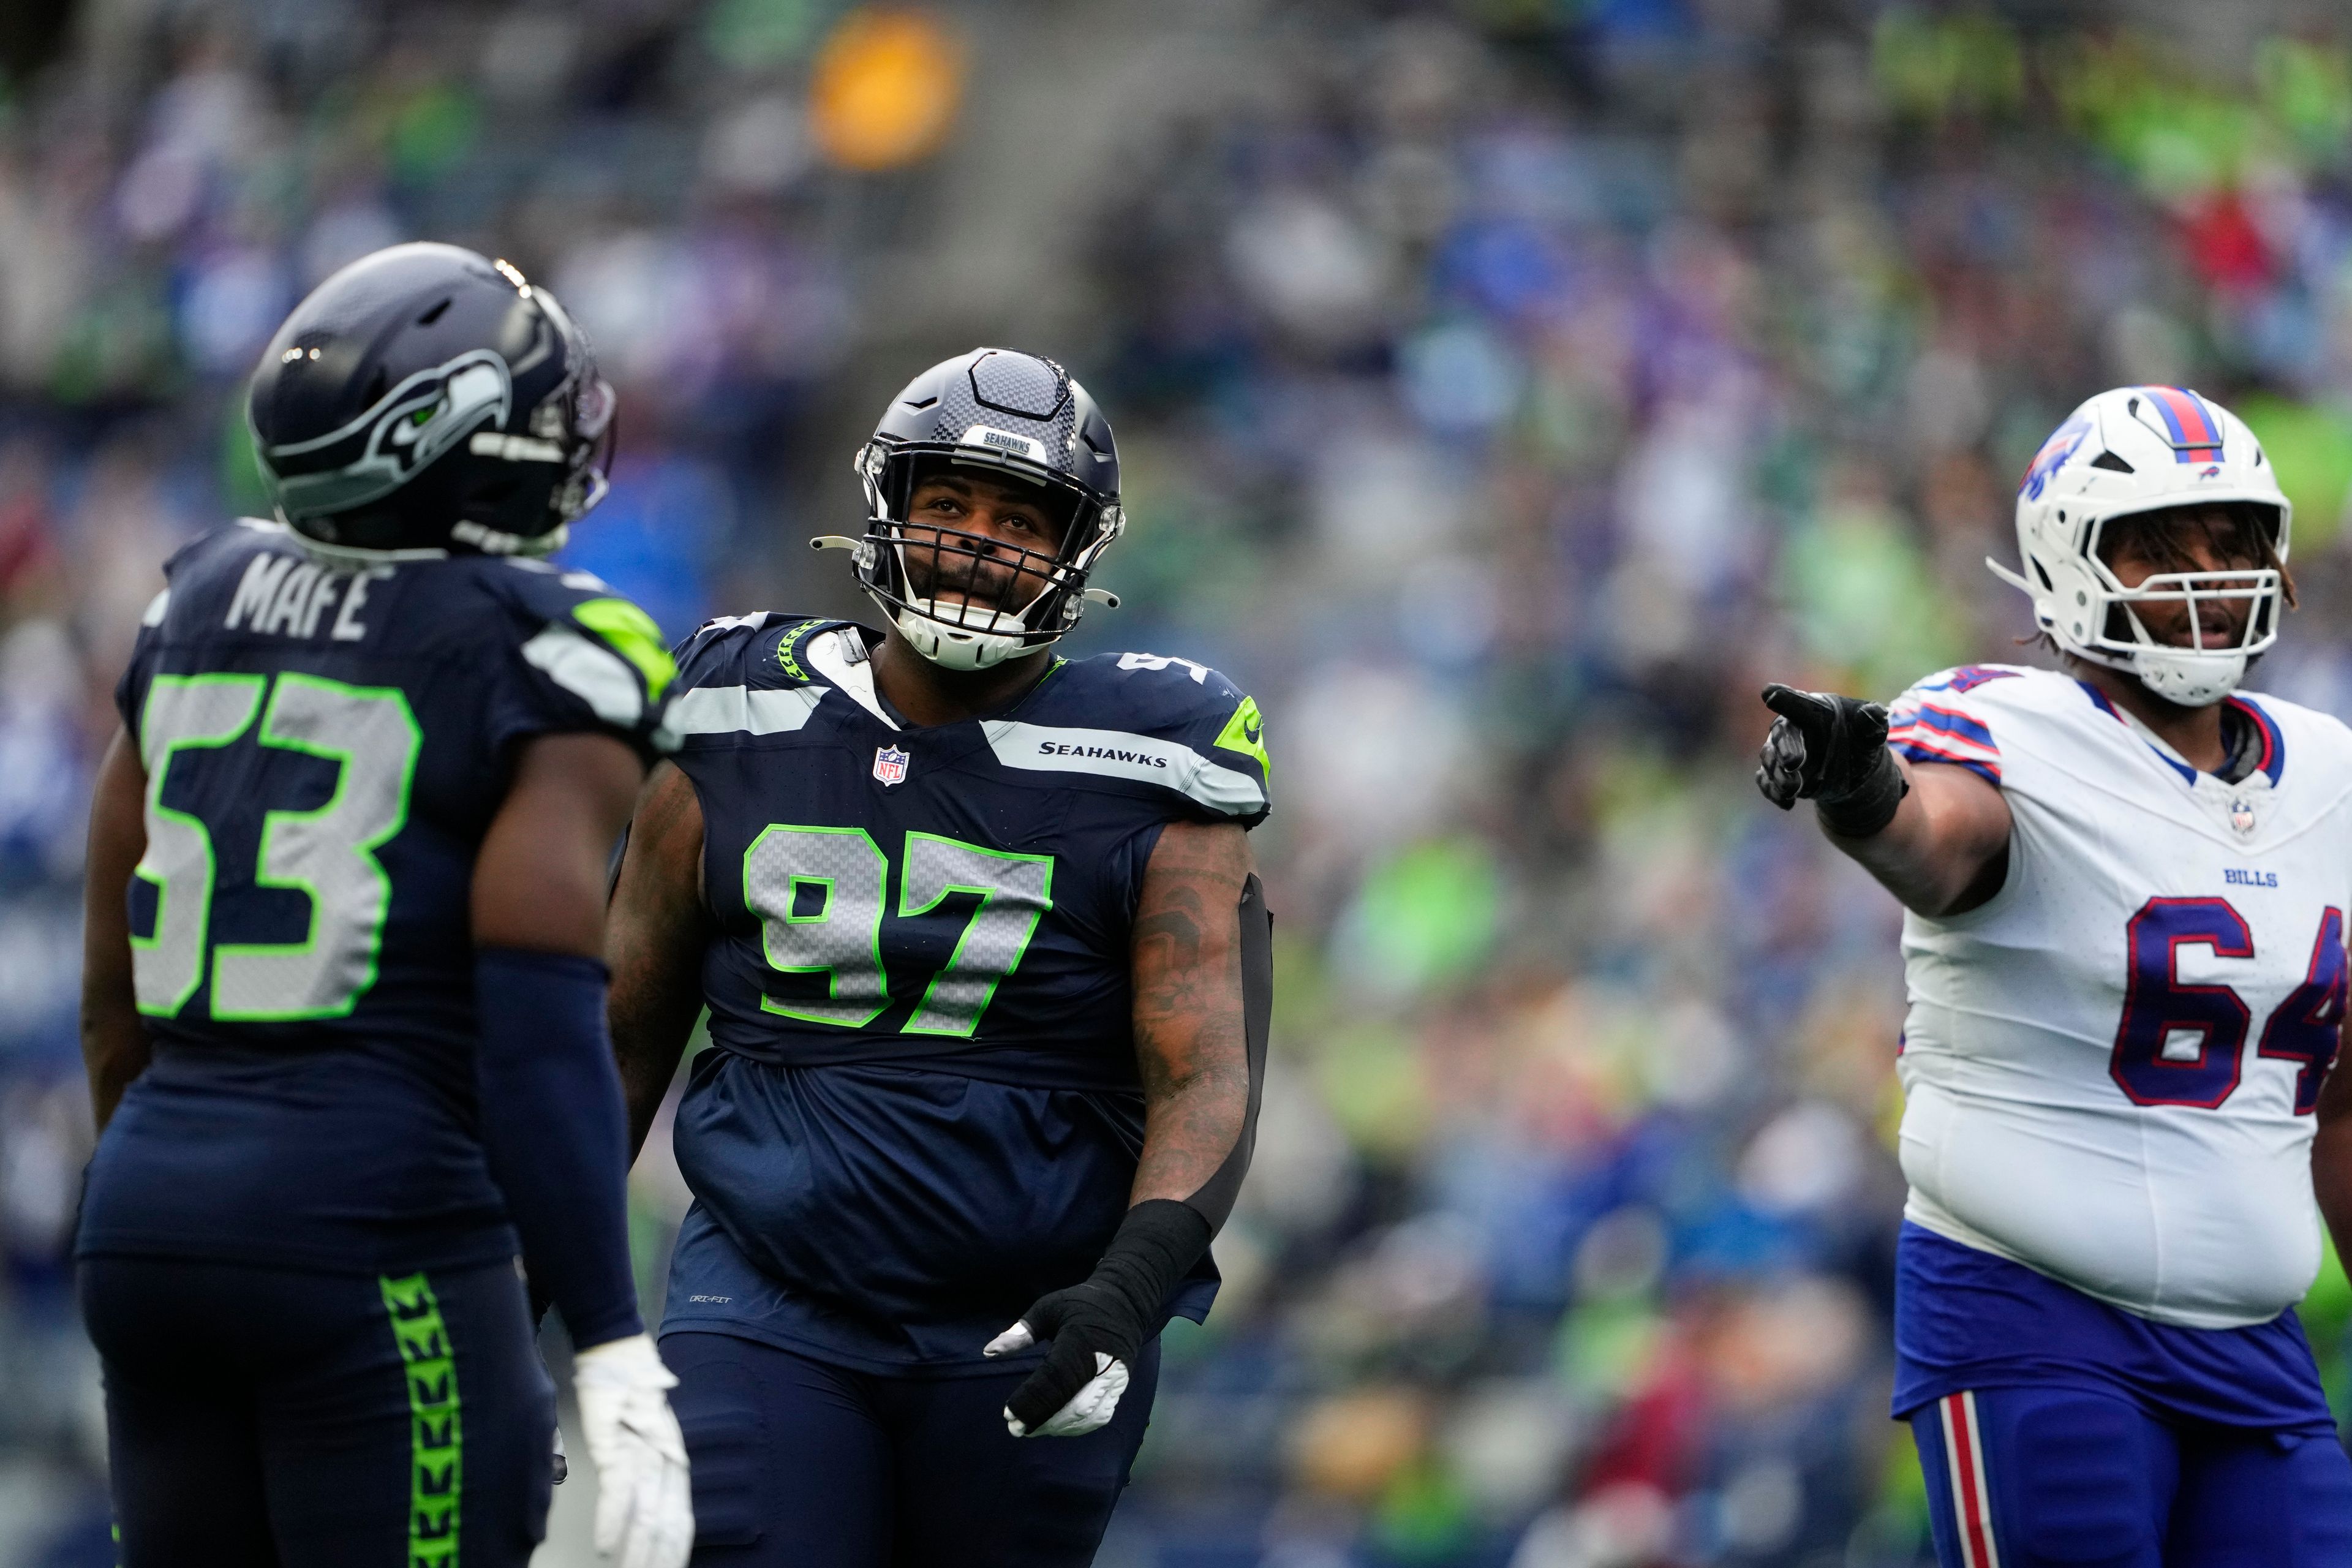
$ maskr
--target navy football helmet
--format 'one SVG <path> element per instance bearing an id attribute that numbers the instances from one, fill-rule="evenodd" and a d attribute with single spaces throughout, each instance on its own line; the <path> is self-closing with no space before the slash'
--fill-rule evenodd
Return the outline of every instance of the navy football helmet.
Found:
<path id="1" fill-rule="evenodd" d="M 1116 448 L 1108 423 L 1084 388 L 1050 358 L 982 347 L 926 369 L 895 397 L 855 461 L 869 507 L 866 533 L 857 541 L 829 535 L 814 544 L 853 549 L 858 580 L 919 653 L 948 668 L 976 670 L 1049 646 L 1076 624 L 1087 599 L 1115 605 L 1115 596 L 1087 587 L 1088 574 L 1123 528 Z M 908 522 L 909 501 L 922 482 L 945 468 L 967 468 L 991 478 L 1033 487 L 1063 530 L 1054 552 L 1022 550 L 975 533 Z M 950 601 L 941 584 L 1002 583 L 996 592 Z"/>
<path id="2" fill-rule="evenodd" d="M 382 249 L 334 273 L 296 308 L 269 343 L 249 389 L 248 414 L 261 468 L 280 520 L 321 548 L 373 553 L 458 549 L 488 553 L 540 555 L 561 546 L 567 526 L 604 497 L 614 436 L 614 392 L 597 372 L 584 335 L 546 289 L 530 284 L 511 266 L 447 244 L 410 243 Z"/>

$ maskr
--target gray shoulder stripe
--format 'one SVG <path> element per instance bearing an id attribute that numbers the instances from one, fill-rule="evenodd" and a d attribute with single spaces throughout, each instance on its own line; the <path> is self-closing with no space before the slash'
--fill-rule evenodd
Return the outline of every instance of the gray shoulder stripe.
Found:
<path id="1" fill-rule="evenodd" d="M 521 646 L 522 658 L 546 674 L 556 684 L 581 699 L 601 719 L 619 726 L 634 726 L 645 711 L 639 679 L 630 666 L 604 647 L 560 624 L 551 624 Z"/>
<path id="2" fill-rule="evenodd" d="M 1260 784 L 1244 773 L 1219 765 L 1184 744 L 1129 732 L 1095 729 L 1047 727 L 1010 721 L 988 721 L 982 726 L 1000 764 L 1021 770 L 1082 773 L 1155 784 L 1174 791 L 1207 808 L 1227 816 L 1248 816 L 1263 809 L 1267 800 Z"/>
<path id="3" fill-rule="evenodd" d="M 817 686 L 761 690 L 738 685 L 697 688 L 688 690 L 670 701 L 662 728 L 674 736 L 744 732 L 761 735 L 797 731 L 803 727 L 829 689 Z"/>

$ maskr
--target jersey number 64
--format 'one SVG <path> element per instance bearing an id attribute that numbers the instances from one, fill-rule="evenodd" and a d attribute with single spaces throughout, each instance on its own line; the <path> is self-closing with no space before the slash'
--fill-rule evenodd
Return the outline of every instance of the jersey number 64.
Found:
<path id="1" fill-rule="evenodd" d="M 2112 1079 L 2137 1104 L 2219 1108 L 2241 1082 L 2242 1047 L 2251 1030 L 2252 1013 L 2238 992 L 2227 984 L 2182 983 L 2178 974 L 2178 954 L 2183 946 L 2205 946 L 2220 958 L 2248 959 L 2255 955 L 2249 924 L 2224 898 L 2151 898 L 2128 922 L 2129 968 L 2126 1000 L 2109 1065 Z M 2346 1010 L 2347 970 L 2343 911 L 2332 906 L 2323 911 L 2305 979 L 2269 1016 L 2259 1037 L 2258 1056 L 2300 1062 L 2294 1101 L 2296 1115 L 2313 1112 L 2326 1073 L 2337 1053 Z"/>

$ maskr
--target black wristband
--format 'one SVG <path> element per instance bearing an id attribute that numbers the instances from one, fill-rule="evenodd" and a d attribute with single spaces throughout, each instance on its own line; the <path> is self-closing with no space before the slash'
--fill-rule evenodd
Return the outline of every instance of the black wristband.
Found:
<path id="1" fill-rule="evenodd" d="M 1153 1199 L 1130 1207 L 1098 1263 L 1089 1282 L 1113 1289 L 1126 1300 L 1143 1335 L 1149 1336 L 1165 1310 L 1167 1300 L 1207 1249 L 1213 1237 L 1207 1220 L 1186 1203 L 1169 1199 Z"/>
<path id="2" fill-rule="evenodd" d="M 1836 796 L 1821 796 L 1816 802 L 1822 822 L 1830 832 L 1845 838 L 1864 838 L 1876 835 L 1891 822 L 1910 787 L 1890 748 L 1881 744 L 1863 778 L 1851 789 Z"/>

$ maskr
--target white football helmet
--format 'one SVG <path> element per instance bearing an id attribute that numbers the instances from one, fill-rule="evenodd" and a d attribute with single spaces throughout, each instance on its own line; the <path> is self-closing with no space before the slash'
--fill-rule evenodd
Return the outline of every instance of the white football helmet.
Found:
<path id="1" fill-rule="evenodd" d="M 2273 517 L 2272 540 L 2279 563 L 2286 558 L 2291 509 L 2258 442 L 2237 416 L 2191 390 L 2138 385 L 2103 392 L 2080 405 L 2042 445 L 2021 483 L 2015 515 L 2022 572 L 1987 558 L 1994 574 L 2030 595 L 2038 624 L 2065 653 L 2134 674 L 2150 691 L 2174 703 L 2199 708 L 2218 701 L 2240 683 L 2250 660 L 2275 642 L 2284 595 L 2282 571 L 2273 566 L 2210 573 L 2163 573 L 2126 588 L 2100 555 L 2103 531 L 2113 519 L 2192 503 L 2252 503 Z M 2205 647 L 2194 611 L 2200 601 L 2252 600 L 2242 635 L 2231 646 Z M 2153 602 L 2187 603 L 2195 646 L 2179 648 L 2154 639 L 2132 606 Z"/>

